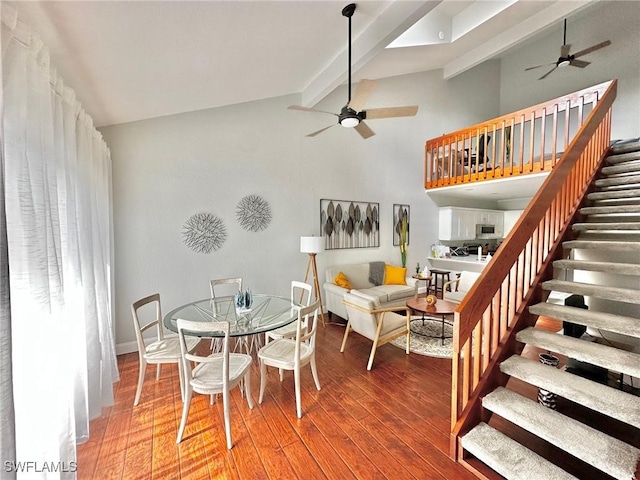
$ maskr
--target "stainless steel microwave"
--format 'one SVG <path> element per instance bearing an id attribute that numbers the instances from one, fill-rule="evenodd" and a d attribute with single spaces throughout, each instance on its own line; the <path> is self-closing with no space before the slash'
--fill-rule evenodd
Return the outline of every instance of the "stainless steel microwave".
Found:
<path id="1" fill-rule="evenodd" d="M 496 232 L 495 225 L 487 224 L 476 224 L 476 238 L 489 238 L 495 236 Z"/>

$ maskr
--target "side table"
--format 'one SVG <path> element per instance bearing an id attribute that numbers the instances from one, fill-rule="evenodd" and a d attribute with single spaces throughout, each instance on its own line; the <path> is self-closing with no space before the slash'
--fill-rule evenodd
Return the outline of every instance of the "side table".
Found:
<path id="1" fill-rule="evenodd" d="M 426 297 L 429 293 L 431 287 L 431 283 L 432 277 L 430 276 L 424 276 L 420 274 L 416 275 L 413 275 L 412 278 L 416 280 L 419 288 L 419 283 L 418 283 L 421 279 L 425 281 L 426 290 L 425 295 Z M 416 297 L 420 294 L 416 293 Z"/>

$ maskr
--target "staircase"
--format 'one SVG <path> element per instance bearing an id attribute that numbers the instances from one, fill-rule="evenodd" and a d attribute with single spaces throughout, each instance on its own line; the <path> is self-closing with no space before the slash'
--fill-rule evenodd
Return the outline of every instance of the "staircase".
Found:
<path id="1" fill-rule="evenodd" d="M 625 480 L 640 479 L 640 395 L 640 355 L 602 341 L 590 341 L 530 327 L 518 332 L 516 339 L 531 358 L 515 354 L 500 364 L 500 371 L 510 378 L 505 387 L 498 388 L 482 398 L 483 416 L 485 420 L 462 437 L 465 460 L 476 473 L 487 478 L 497 478 L 496 473 L 507 479 L 616 479 Z M 554 262 L 554 279 L 543 283 L 543 290 L 587 296 L 587 303 L 606 304 L 608 312 L 573 307 L 548 302 L 530 306 L 530 313 L 588 327 L 602 333 L 603 339 L 616 334 L 632 337 L 640 344 L 640 287 L 640 142 L 630 142 L 613 148 L 595 184 L 596 190 L 587 197 L 589 205 L 579 210 L 586 222 L 572 224 L 576 238 L 563 244 L 566 259 Z M 534 355 L 538 352 L 548 352 L 564 360 L 568 359 L 609 370 L 608 383 L 634 377 L 636 389 L 620 389 L 540 363 Z M 600 284 L 572 281 L 587 272 L 596 279 L 626 276 L 633 288 L 609 286 L 605 280 Z M 539 388 L 558 395 L 558 406 L 555 410 L 541 405 L 536 398 Z M 594 256 L 583 253 L 588 250 L 598 258 L 606 253 L 612 262 L 581 259 Z M 499 430 L 506 425 L 506 429 L 514 439 Z"/>

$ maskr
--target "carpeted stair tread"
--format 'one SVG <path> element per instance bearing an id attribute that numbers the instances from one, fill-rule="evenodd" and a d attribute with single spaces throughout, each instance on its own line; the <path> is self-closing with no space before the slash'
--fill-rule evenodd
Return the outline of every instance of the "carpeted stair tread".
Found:
<path id="1" fill-rule="evenodd" d="M 563 249 L 592 249 L 607 250 L 628 251 L 635 252 L 640 251 L 640 242 L 636 241 L 614 240 L 572 240 L 563 243 Z"/>
<path id="2" fill-rule="evenodd" d="M 619 480 L 629 480 L 634 478 L 636 467 L 640 458 L 640 450 L 628 444 L 563 415 L 556 411 L 545 407 L 531 400 L 499 386 L 499 388 L 484 397 L 482 403 L 484 407 L 541 438 L 551 443 L 598 469 Z M 536 475 L 534 469 L 531 478 L 544 478 Z"/>
<path id="3" fill-rule="evenodd" d="M 607 175 L 611 175 L 623 173 L 630 173 L 640 171 L 640 160 L 634 160 L 628 161 L 609 166 L 602 167 L 602 174 Z"/>
<path id="4" fill-rule="evenodd" d="M 586 222 L 582 223 L 574 223 L 571 228 L 575 231 L 598 230 L 640 230 L 640 222 Z"/>
<path id="5" fill-rule="evenodd" d="M 626 190 L 603 192 L 597 192 L 589 193 L 586 197 L 590 200 L 599 200 L 622 199 L 629 199 L 636 198 L 640 197 L 640 189 L 624 189 Z"/>
<path id="6" fill-rule="evenodd" d="M 612 146 L 611 151 L 613 152 L 608 158 L 614 157 L 614 156 L 622 154 L 631 152 L 640 151 L 640 140 L 636 139 L 628 139 L 626 140 L 618 141 Z"/>
<path id="7" fill-rule="evenodd" d="M 527 383 L 551 392 L 588 408 L 636 427 L 640 429 L 640 398 L 622 391 L 555 368 L 550 367 L 534 360 L 527 359 L 515 354 L 500 365 L 501 371 L 509 376 L 517 378 Z"/>
<path id="8" fill-rule="evenodd" d="M 626 176 L 616 177 L 602 178 L 595 181 L 596 187 L 623 186 L 627 185 L 640 184 L 640 175 L 628 175 Z"/>
<path id="9" fill-rule="evenodd" d="M 640 264 L 620 263 L 614 263 L 595 261 L 561 259 L 553 262 L 553 267 L 559 269 L 572 270 L 595 271 L 619 275 L 636 275 L 640 276 Z"/>
<path id="10" fill-rule="evenodd" d="M 613 206 L 632 205 L 636 205 L 640 204 L 640 197 L 634 197 L 630 198 L 621 198 L 605 199 L 601 199 L 589 200 L 593 206 Z"/>
<path id="11" fill-rule="evenodd" d="M 580 209 L 580 213 L 584 215 L 609 215 L 616 216 L 622 214 L 640 214 L 640 205 L 622 205 L 616 206 L 584 207 Z"/>
<path id="12" fill-rule="evenodd" d="M 640 304 L 640 296 L 637 289 L 624 288 L 620 287 L 611 287 L 603 285 L 599 285 L 553 279 L 542 283 L 542 289 L 549 291 L 554 291 L 595 297 L 609 300 L 636 304 Z"/>
<path id="13" fill-rule="evenodd" d="M 606 159 L 606 164 L 613 165 L 617 164 L 636 160 L 640 159 L 640 151 L 628 151 L 624 153 L 615 154 L 613 155 L 609 155 Z"/>
<path id="14" fill-rule="evenodd" d="M 539 303 L 529 307 L 529 312 L 535 315 L 543 316 L 586 326 L 592 328 L 612 332 L 637 338 L 640 338 L 640 320 L 633 317 L 572 307 L 550 303 Z"/>
<path id="15" fill-rule="evenodd" d="M 602 241 L 600 242 L 608 241 L 621 242 L 626 245 L 635 243 L 636 245 L 640 246 L 640 232 L 636 231 L 621 231 L 590 230 L 579 233 L 578 240 L 582 241 Z"/>
<path id="16" fill-rule="evenodd" d="M 555 465 L 499 431 L 482 422 L 475 427 L 462 438 L 462 447 L 508 480 L 532 480 L 532 472 L 535 472 L 536 477 L 547 480 L 576 480 L 576 478 Z"/>
<path id="17" fill-rule="evenodd" d="M 519 332 L 516 336 L 517 341 L 561 354 L 579 361 L 588 363 L 621 373 L 640 378 L 640 354 L 631 353 L 617 348 L 545 331 L 530 327 Z"/>

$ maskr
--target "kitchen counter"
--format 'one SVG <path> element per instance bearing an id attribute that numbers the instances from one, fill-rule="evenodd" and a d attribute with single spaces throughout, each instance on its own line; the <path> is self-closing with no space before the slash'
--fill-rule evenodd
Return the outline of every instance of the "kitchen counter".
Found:
<path id="1" fill-rule="evenodd" d="M 482 256 L 482 260 L 478 260 L 477 255 L 471 256 L 444 258 L 437 258 L 429 257 L 428 261 L 431 268 L 455 271 L 462 271 L 481 272 L 488 263 L 486 260 L 486 256 Z"/>

